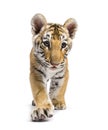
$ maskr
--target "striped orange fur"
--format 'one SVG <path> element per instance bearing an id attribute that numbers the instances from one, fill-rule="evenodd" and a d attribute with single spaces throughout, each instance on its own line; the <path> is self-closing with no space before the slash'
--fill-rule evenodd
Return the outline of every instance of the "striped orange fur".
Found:
<path id="1" fill-rule="evenodd" d="M 42 14 L 37 14 L 32 18 L 31 22 L 33 38 L 32 37 L 33 45 L 30 55 L 30 80 L 31 88 L 33 96 L 33 105 L 35 105 L 36 106 L 34 111 L 32 112 L 31 116 L 33 121 L 45 120 L 53 116 L 53 110 L 56 109 L 65 109 L 66 107 L 65 101 L 64 97 L 68 81 L 69 74 L 68 67 L 68 60 L 67 58 L 68 54 L 72 47 L 72 40 L 74 37 L 77 26 L 76 22 L 75 20 L 71 18 L 67 20 L 64 24 L 64 25 L 52 23 L 47 23 L 46 19 L 45 18 Z M 49 91 L 47 91 L 47 82 L 49 79 L 51 80 L 50 87 Z"/>

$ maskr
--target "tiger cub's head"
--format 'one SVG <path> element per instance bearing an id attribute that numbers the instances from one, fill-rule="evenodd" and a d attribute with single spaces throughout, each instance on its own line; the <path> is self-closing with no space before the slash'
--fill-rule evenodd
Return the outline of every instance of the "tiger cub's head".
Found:
<path id="1" fill-rule="evenodd" d="M 76 31 L 77 25 L 76 21 L 75 20 L 71 18 L 65 21 L 64 25 L 63 25 L 51 23 L 47 23 L 46 19 L 45 18 L 42 14 L 37 14 L 32 18 L 31 22 L 33 38 L 33 46 L 34 54 L 41 62 L 50 67 L 53 66 L 61 66 L 65 63 L 65 59 L 67 58 L 68 53 L 71 49 L 72 45 L 72 40 L 74 37 Z"/>

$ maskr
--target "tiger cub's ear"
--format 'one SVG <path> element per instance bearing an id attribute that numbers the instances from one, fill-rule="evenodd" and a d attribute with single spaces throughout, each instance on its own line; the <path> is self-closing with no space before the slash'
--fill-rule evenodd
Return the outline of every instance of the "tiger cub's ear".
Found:
<path id="1" fill-rule="evenodd" d="M 45 18 L 42 14 L 38 14 L 34 15 L 31 21 L 32 31 L 33 36 L 34 35 L 38 34 L 43 26 L 47 24 L 47 22 Z"/>
<path id="2" fill-rule="evenodd" d="M 64 27 L 66 27 L 69 33 L 69 36 L 73 39 L 74 38 L 77 27 L 77 23 L 75 19 L 71 18 L 70 18 L 67 20 L 66 21 L 64 24 Z"/>

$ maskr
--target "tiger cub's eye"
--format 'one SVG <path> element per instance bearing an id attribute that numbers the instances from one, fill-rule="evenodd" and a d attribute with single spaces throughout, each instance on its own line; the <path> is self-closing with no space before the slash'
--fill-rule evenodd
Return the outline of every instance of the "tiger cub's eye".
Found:
<path id="1" fill-rule="evenodd" d="M 68 45 L 64 42 L 63 42 L 61 47 L 64 48 Z"/>
<path id="2" fill-rule="evenodd" d="M 50 47 L 50 42 L 48 41 L 44 41 L 43 43 L 46 47 Z"/>

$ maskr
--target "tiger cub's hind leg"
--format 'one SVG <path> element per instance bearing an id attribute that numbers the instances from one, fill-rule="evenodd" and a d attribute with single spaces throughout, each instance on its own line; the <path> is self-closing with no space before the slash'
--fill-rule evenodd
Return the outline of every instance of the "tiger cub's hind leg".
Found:
<path id="1" fill-rule="evenodd" d="M 34 101 L 33 99 L 32 101 L 32 106 L 36 106 L 35 102 Z"/>
<path id="2" fill-rule="evenodd" d="M 51 80 L 50 91 L 49 95 L 50 95 L 51 100 L 54 106 L 54 109 L 57 110 L 61 110 L 66 109 L 65 99 L 64 98 L 67 85 L 68 79 L 68 70 L 63 77 L 60 77 L 56 78 L 56 77 Z"/>

